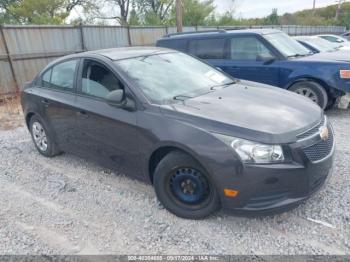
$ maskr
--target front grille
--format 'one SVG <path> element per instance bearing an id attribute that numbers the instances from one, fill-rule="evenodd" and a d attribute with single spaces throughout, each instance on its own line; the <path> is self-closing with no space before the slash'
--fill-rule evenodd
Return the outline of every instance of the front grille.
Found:
<path id="1" fill-rule="evenodd" d="M 311 146 L 302 149 L 310 161 L 317 161 L 326 158 L 331 152 L 333 147 L 334 141 L 334 137 L 331 126 L 328 126 L 329 134 L 328 140 L 324 141 L 322 140 L 315 144 Z"/>
<path id="2" fill-rule="evenodd" d="M 325 117 L 323 117 L 323 118 L 320 123 L 319 123 L 315 126 L 309 130 L 303 133 L 298 135 L 297 138 L 299 139 L 303 139 L 311 136 L 316 133 L 318 133 L 320 128 L 323 126 L 324 126 L 325 122 Z"/>

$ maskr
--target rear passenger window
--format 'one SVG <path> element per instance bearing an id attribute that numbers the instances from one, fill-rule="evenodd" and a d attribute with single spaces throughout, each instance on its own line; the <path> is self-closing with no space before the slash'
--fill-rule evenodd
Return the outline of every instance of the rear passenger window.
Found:
<path id="1" fill-rule="evenodd" d="M 55 88 L 62 89 L 73 89 L 74 85 L 75 72 L 77 63 L 77 60 L 69 60 L 71 61 L 64 62 L 57 65 L 52 68 L 51 81 L 51 86 Z"/>
<path id="2" fill-rule="evenodd" d="M 59 89 L 64 90 L 71 90 L 74 88 L 74 84 L 75 74 L 77 64 L 77 60 L 68 60 L 70 61 L 63 62 L 56 65 L 51 68 L 45 72 L 42 76 L 41 81 L 41 85 L 44 87 Z"/>
<path id="3" fill-rule="evenodd" d="M 225 39 L 200 39 L 198 40 L 194 40 L 190 41 L 189 46 L 189 53 L 194 55 L 202 59 L 223 59 L 224 57 L 225 43 Z"/>
<path id="4" fill-rule="evenodd" d="M 42 86 L 45 87 L 50 87 L 50 83 L 51 77 L 52 69 L 50 69 L 44 73 L 42 79 Z"/>
<path id="5" fill-rule="evenodd" d="M 256 61 L 259 55 L 262 56 L 272 56 L 271 52 L 269 50 L 260 40 L 255 37 L 250 37 L 246 36 L 248 37 L 235 37 L 230 40 L 230 59 L 235 60 L 252 60 Z"/>
<path id="6" fill-rule="evenodd" d="M 173 41 L 171 40 L 169 41 L 164 41 L 159 45 L 161 46 L 172 49 L 184 52 L 188 51 L 187 50 L 187 40 L 177 40 Z"/>

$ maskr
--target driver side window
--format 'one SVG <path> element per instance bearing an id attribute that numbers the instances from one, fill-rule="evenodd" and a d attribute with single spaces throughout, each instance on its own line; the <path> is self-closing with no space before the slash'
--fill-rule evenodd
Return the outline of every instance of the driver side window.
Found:
<path id="1" fill-rule="evenodd" d="M 83 93 L 91 96 L 105 99 L 109 93 L 115 90 L 120 89 L 124 89 L 124 87 L 120 80 L 108 69 L 103 65 L 93 60 L 86 59 L 84 62 L 82 74 L 81 91 Z"/>
<path id="2" fill-rule="evenodd" d="M 230 59 L 233 60 L 244 60 L 255 61 L 257 60 L 259 56 L 273 56 L 271 52 L 269 50 L 260 40 L 255 37 L 250 36 L 247 36 L 243 37 L 235 37 L 231 39 L 230 44 Z"/>

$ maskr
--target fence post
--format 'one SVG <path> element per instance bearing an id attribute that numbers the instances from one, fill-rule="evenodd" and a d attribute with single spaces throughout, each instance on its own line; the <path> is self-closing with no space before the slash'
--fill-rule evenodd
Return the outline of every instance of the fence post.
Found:
<path id="1" fill-rule="evenodd" d="M 11 74 L 14 82 L 15 88 L 15 92 L 18 93 L 19 93 L 20 90 L 19 89 L 18 82 L 15 74 L 15 70 L 14 70 L 12 58 L 10 54 L 6 38 L 5 37 L 4 31 L 3 29 L 3 25 L 0 25 L 1 36 L 3 40 L 4 45 L 7 58 L 8 58 Z"/>
<path id="2" fill-rule="evenodd" d="M 85 40 L 84 38 L 83 25 L 81 22 L 79 25 L 80 37 L 81 41 L 81 45 L 82 51 L 86 51 Z"/>
<path id="3" fill-rule="evenodd" d="M 130 27 L 128 24 L 127 29 L 127 33 L 129 46 L 132 46 L 131 40 Z"/>

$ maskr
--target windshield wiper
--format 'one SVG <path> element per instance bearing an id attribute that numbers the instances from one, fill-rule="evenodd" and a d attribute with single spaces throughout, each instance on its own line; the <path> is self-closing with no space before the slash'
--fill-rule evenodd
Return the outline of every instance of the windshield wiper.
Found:
<path id="1" fill-rule="evenodd" d="M 308 56 L 313 54 L 310 53 L 308 54 L 296 54 L 288 56 L 286 57 L 290 58 L 294 58 Z"/>
<path id="2" fill-rule="evenodd" d="M 176 95 L 178 96 L 174 96 L 173 99 L 174 100 L 178 100 L 183 101 L 187 99 L 194 98 L 194 97 L 183 95 Z"/>
<path id="3" fill-rule="evenodd" d="M 211 87 L 210 86 L 210 90 L 215 90 L 216 87 L 224 87 L 235 84 L 240 81 L 238 80 L 240 79 L 236 79 L 230 82 L 225 84 L 215 85 Z"/>

